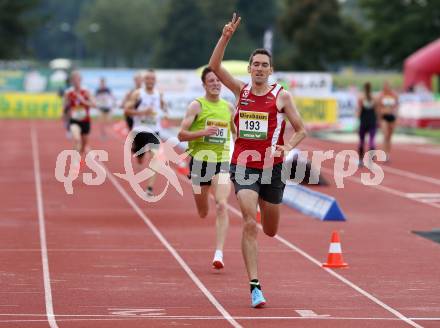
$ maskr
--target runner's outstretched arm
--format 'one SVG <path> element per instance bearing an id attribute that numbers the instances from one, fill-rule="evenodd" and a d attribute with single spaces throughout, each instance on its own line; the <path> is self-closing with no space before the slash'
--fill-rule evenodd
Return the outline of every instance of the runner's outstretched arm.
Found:
<path id="1" fill-rule="evenodd" d="M 283 90 L 279 96 L 281 102 L 281 106 L 288 120 L 294 128 L 295 132 L 288 142 L 284 146 L 277 145 L 276 148 L 275 156 L 285 156 L 294 148 L 305 138 L 307 134 L 304 125 L 296 107 L 293 101 L 292 96 L 288 91 Z"/>
<path id="2" fill-rule="evenodd" d="M 63 96 L 63 116 L 66 118 L 70 118 L 71 112 L 70 102 L 66 92 Z"/>
<path id="3" fill-rule="evenodd" d="M 213 135 L 217 133 L 218 128 L 214 126 L 207 127 L 203 130 L 195 131 L 189 131 L 191 125 L 194 121 L 201 110 L 201 107 L 199 102 L 195 100 L 190 104 L 183 120 L 181 124 L 181 128 L 178 134 L 179 141 L 188 141 L 196 139 L 205 136 Z"/>
<path id="4" fill-rule="evenodd" d="M 136 91 L 132 92 L 127 98 L 127 99 L 124 104 L 124 112 L 126 115 L 133 116 L 138 115 L 137 111 L 135 109 L 135 105 L 139 96 L 138 97 L 139 94 L 136 89 Z"/>
<path id="5" fill-rule="evenodd" d="M 222 34 L 219 40 L 214 49 L 209 62 L 209 66 L 215 73 L 224 85 L 233 92 L 236 97 L 238 97 L 243 86 L 244 86 L 244 82 L 236 79 L 223 67 L 221 65 L 224 55 L 225 50 L 233 34 L 239 25 L 242 17 L 237 17 L 234 12 L 232 19 L 223 29 Z"/>
<path id="6" fill-rule="evenodd" d="M 152 109 L 150 107 L 149 110 L 138 110 L 135 108 L 140 96 L 139 92 L 136 89 L 129 97 L 124 106 L 124 112 L 126 115 L 133 116 L 140 116 L 145 115 L 151 113 Z"/>
<path id="7" fill-rule="evenodd" d="M 96 108 L 97 107 L 95 99 L 87 90 L 86 94 L 86 98 L 85 98 L 79 93 L 77 93 L 77 97 L 79 100 L 83 105 Z"/>

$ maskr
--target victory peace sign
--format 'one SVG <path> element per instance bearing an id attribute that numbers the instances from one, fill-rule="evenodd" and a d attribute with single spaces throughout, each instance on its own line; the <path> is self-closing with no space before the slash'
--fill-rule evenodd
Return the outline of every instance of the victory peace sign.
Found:
<path id="1" fill-rule="evenodd" d="M 225 26 L 223 29 L 223 30 L 222 34 L 225 38 L 230 39 L 235 31 L 239 25 L 241 20 L 241 17 L 237 17 L 236 13 L 233 13 L 232 20 L 227 24 Z"/>

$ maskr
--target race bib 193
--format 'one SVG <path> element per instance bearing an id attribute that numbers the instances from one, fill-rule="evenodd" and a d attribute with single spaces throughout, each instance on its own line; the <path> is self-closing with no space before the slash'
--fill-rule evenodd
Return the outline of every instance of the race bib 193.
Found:
<path id="1" fill-rule="evenodd" d="M 269 114 L 264 112 L 240 111 L 239 114 L 239 137 L 241 138 L 250 139 L 263 140 L 267 139 L 268 129 L 268 118 Z"/>
<path id="2" fill-rule="evenodd" d="M 204 137 L 204 142 L 219 144 L 221 144 L 225 143 L 228 137 L 229 130 L 228 129 L 228 122 L 222 121 L 206 119 L 206 127 L 214 126 L 218 128 L 218 132 L 214 135 Z"/>

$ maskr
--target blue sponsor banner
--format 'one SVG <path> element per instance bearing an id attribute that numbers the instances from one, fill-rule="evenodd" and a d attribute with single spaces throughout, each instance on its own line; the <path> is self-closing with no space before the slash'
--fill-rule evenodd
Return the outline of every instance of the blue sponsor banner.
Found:
<path id="1" fill-rule="evenodd" d="M 335 198 L 288 181 L 283 196 L 283 203 L 297 210 L 306 215 L 314 217 L 324 221 L 345 221 L 346 219 Z"/>

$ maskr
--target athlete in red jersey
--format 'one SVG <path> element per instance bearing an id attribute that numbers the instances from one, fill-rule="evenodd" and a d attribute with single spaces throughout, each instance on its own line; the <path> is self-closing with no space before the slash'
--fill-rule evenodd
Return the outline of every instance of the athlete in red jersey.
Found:
<path id="1" fill-rule="evenodd" d="M 231 162 L 233 164 L 259 169 L 270 167 L 283 162 L 283 156 L 274 156 L 276 150 L 276 146 L 284 145 L 284 141 L 283 136 L 285 127 L 284 112 L 277 108 L 277 101 L 279 94 L 283 91 L 282 86 L 277 84 L 271 85 L 269 90 L 266 94 L 260 95 L 255 95 L 252 91 L 252 84 L 247 84 L 241 89 L 234 117 L 234 121 L 236 128 L 240 133 L 236 141 Z"/>
<path id="2" fill-rule="evenodd" d="M 262 307 L 266 301 L 261 291 L 261 287 L 258 279 L 257 262 L 257 237 L 258 227 L 256 222 L 257 204 L 261 210 L 261 221 L 265 234 L 272 237 L 277 233 L 279 218 L 279 210 L 285 185 L 281 176 L 283 158 L 289 151 L 297 146 L 306 135 L 305 128 L 293 102 L 291 94 L 277 84 L 271 85 L 267 81 L 273 71 L 271 55 L 266 49 L 257 49 L 250 56 L 248 71 L 252 77 L 249 85 L 234 78 L 221 64 L 227 45 L 242 19 L 234 14 L 231 21 L 226 25 L 210 59 L 209 65 L 220 79 L 223 84 L 233 92 L 237 100 L 235 117 L 234 121 L 236 126 L 237 134 L 230 172 L 240 206 L 244 222 L 242 238 L 242 251 L 250 282 L 251 294 L 251 303 L 253 307 Z M 283 138 L 285 121 L 285 117 L 293 127 L 295 132 L 291 139 L 285 144 Z"/>
<path id="3" fill-rule="evenodd" d="M 94 106 L 93 100 L 89 92 L 85 89 L 81 87 L 81 75 L 77 70 L 71 73 L 71 81 L 72 87 L 65 92 L 64 99 L 64 105 L 66 114 L 69 118 L 69 128 L 73 138 L 74 144 L 74 149 L 80 153 L 83 159 L 88 140 L 88 135 L 90 132 L 90 107 Z"/>

